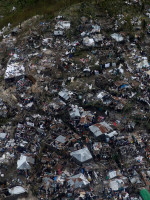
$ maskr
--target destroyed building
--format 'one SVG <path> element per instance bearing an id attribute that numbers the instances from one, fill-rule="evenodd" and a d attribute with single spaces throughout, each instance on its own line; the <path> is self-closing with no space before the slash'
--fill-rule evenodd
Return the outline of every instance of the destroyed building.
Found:
<path id="1" fill-rule="evenodd" d="M 99 6 L 97 1 L 91 3 L 85 2 L 71 7 L 72 10 L 61 11 L 59 16 L 52 18 L 34 17 L 25 23 L 22 28 L 12 28 L 9 34 L 3 35 L 4 39 L 0 43 L 0 57 L 3 45 L 7 50 L 0 66 L 1 70 L 0 117 L 0 199 L 14 199 L 25 197 L 29 200 L 31 192 L 38 200 L 62 199 L 60 200 L 98 199 L 103 200 L 107 199 L 138 200 L 149 198 L 150 182 L 150 170 L 149 166 L 150 152 L 149 120 L 150 82 L 149 36 L 147 32 L 147 26 L 142 28 L 140 16 L 129 18 L 128 13 L 124 14 L 124 5 L 127 11 L 134 7 L 138 9 L 141 1 L 122 1 L 122 14 L 118 8 L 114 17 L 108 15 L 115 1 L 111 2 L 106 10 L 102 8 L 108 1 Z M 149 19 L 149 10 L 146 5 L 143 12 L 139 11 L 142 19 Z M 132 30 L 125 30 L 132 26 Z"/>

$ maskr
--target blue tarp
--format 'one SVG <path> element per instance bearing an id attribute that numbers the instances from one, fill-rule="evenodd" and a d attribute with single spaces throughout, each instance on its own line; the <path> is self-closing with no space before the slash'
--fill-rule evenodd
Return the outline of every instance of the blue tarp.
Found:
<path id="1" fill-rule="evenodd" d="M 121 89 L 125 88 L 129 85 L 125 84 L 123 85 L 121 85 Z"/>

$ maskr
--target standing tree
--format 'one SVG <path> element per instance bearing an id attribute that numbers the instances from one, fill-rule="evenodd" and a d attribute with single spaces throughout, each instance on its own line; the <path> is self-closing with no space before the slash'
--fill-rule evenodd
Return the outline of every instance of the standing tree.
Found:
<path id="1" fill-rule="evenodd" d="M 27 0 L 17 0 L 17 5 L 18 5 L 22 8 L 27 4 Z"/>
<path id="2" fill-rule="evenodd" d="M 143 31 L 147 30 L 146 29 L 147 24 L 145 20 L 146 19 L 143 19 L 141 25 Z"/>

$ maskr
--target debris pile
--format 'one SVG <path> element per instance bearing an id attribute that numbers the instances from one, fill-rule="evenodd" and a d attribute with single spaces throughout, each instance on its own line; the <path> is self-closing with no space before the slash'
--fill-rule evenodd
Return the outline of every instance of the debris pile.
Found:
<path id="1" fill-rule="evenodd" d="M 9 52 L 6 67 L 3 62 L 2 69 L 4 73 L 4 87 L 1 88 L 3 92 L 0 101 L 0 115 L 3 119 L 0 125 L 0 199 L 9 197 L 16 198 L 23 195 L 28 195 L 30 189 L 37 199 L 77 199 L 107 199 L 138 200 L 149 194 L 150 186 L 150 170 L 149 166 L 150 156 L 150 128 L 149 124 L 150 116 L 150 60 L 148 48 L 142 41 L 139 28 L 133 39 L 129 34 L 119 30 L 120 24 L 126 23 L 123 15 L 117 15 L 117 20 L 107 19 L 108 26 L 115 26 L 108 32 L 104 22 L 106 21 L 105 17 L 86 17 L 81 14 L 76 21 L 67 16 L 59 16 L 52 20 L 39 22 L 27 34 L 22 36 L 21 45 L 13 43 L 7 51 Z M 12 33 L 5 38 L 6 43 L 13 38 L 19 41 L 19 34 L 17 30 L 13 29 Z M 11 94 L 12 106 L 4 103 L 7 98 L 5 90 Z M 132 19 L 133 26 L 141 26 L 140 19 Z M 125 1 L 127 5 L 137 4 L 139 1 Z M 145 29 L 147 41 L 149 37 Z M 74 35 L 72 30 L 76 31 Z"/>

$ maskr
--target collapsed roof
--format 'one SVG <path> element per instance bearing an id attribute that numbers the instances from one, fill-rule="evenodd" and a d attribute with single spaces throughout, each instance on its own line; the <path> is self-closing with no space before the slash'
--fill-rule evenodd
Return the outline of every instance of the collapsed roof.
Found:
<path id="1" fill-rule="evenodd" d="M 68 185 L 70 185 L 72 187 L 76 189 L 77 188 L 85 187 L 86 186 L 90 183 L 81 172 L 80 174 L 78 174 L 74 176 L 68 178 L 68 183 L 67 181 Z"/>
<path id="2" fill-rule="evenodd" d="M 113 129 L 109 126 L 110 125 L 105 122 L 100 122 L 102 123 L 98 123 L 93 125 L 89 127 L 90 131 L 97 137 L 103 135 L 101 134 L 106 134 Z"/>
<path id="3" fill-rule="evenodd" d="M 5 79 L 8 79 L 18 77 L 24 75 L 25 75 L 25 68 L 23 64 L 17 61 L 13 62 L 12 62 L 11 58 L 8 62 L 6 71 L 5 72 L 5 77 L 4 75 Z"/>

